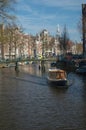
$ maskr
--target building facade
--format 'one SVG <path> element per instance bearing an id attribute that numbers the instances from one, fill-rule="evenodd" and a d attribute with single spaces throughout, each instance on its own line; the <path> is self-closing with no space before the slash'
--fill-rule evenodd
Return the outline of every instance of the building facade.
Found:
<path id="1" fill-rule="evenodd" d="M 82 27 L 83 39 L 83 54 L 86 59 L 86 4 L 82 4 Z"/>

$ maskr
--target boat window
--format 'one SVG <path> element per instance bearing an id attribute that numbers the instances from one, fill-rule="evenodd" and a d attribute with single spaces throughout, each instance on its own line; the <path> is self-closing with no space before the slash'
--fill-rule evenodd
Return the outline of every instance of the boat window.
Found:
<path id="1" fill-rule="evenodd" d="M 65 78 L 65 77 L 64 73 L 61 73 L 61 78 Z"/>
<path id="2" fill-rule="evenodd" d="M 49 77 L 52 78 L 56 78 L 57 74 L 55 72 L 51 72 L 50 74 L 49 72 Z"/>
<path id="3" fill-rule="evenodd" d="M 65 73 L 64 72 L 60 72 L 60 74 L 59 72 L 56 78 L 59 79 L 64 79 L 65 77 Z"/>
<path id="4" fill-rule="evenodd" d="M 60 73 L 57 73 L 56 78 L 59 79 L 60 79 Z"/>
<path id="5" fill-rule="evenodd" d="M 55 72 L 50 72 L 49 75 L 49 77 L 55 79 L 55 78 L 58 79 L 64 79 L 66 76 L 67 75 L 63 72 L 57 72 L 59 73 Z"/>

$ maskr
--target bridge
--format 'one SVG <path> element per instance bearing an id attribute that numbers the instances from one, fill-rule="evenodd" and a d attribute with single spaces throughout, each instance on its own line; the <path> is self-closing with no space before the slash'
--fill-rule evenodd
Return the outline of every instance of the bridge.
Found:
<path id="1" fill-rule="evenodd" d="M 31 63 L 39 63 L 44 64 L 46 62 L 56 62 L 56 58 L 44 58 L 42 59 L 21 59 L 17 60 L 19 59 L 7 60 L 2 60 L 0 63 L 0 68 L 10 67 L 11 65 L 14 66 L 15 66 L 16 62 L 20 64 L 21 63 L 22 64 L 26 62 L 29 63 L 33 62 Z"/>

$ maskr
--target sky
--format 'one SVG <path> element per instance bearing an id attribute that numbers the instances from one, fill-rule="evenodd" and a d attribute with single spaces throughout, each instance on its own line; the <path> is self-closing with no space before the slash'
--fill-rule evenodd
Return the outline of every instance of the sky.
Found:
<path id="1" fill-rule="evenodd" d="M 17 17 L 17 22 L 23 27 L 24 33 L 29 34 L 35 35 L 39 33 L 44 29 L 48 30 L 49 34 L 55 36 L 58 27 L 59 25 L 60 32 L 62 32 L 65 25 L 66 25 L 67 30 L 70 40 L 74 41 L 75 42 L 81 42 L 81 38 L 80 33 L 78 29 L 78 24 L 82 16 L 82 4 L 86 4 L 86 0 L 17 0 L 16 6 L 15 13 Z"/>

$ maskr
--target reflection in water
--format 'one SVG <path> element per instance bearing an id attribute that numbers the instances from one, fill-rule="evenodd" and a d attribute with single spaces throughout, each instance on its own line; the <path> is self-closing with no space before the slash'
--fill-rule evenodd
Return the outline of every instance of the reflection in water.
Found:
<path id="1" fill-rule="evenodd" d="M 72 72 L 68 74 L 68 79 L 73 80 L 73 84 L 70 85 L 68 89 L 60 89 L 53 87 L 49 87 L 46 81 L 46 77 L 47 69 L 46 69 L 45 73 L 41 74 L 43 73 L 38 69 L 38 65 L 28 65 L 26 66 L 22 66 L 18 69 L 20 70 L 18 75 L 15 74 L 15 72 L 14 68 L 12 68 L 0 69 L 0 129 L 3 130 L 86 130 L 86 77 L 84 76 L 78 75 Z"/>

